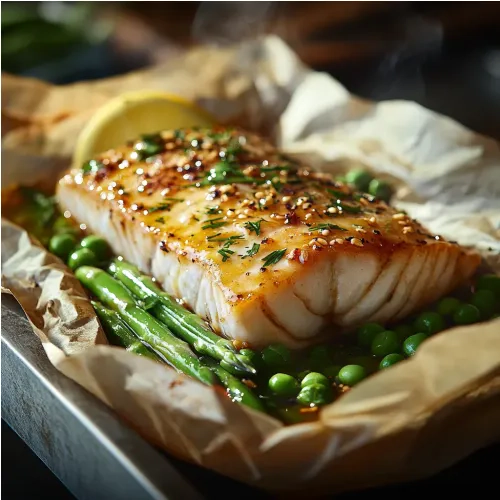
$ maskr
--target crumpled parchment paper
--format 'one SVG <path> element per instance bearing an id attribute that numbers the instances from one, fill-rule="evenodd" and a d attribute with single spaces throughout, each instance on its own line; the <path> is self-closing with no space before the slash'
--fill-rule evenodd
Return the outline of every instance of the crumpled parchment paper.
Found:
<path id="1" fill-rule="evenodd" d="M 339 491 L 416 478 L 435 472 L 500 437 L 500 320 L 450 330 L 429 339 L 412 359 L 372 376 L 321 412 L 318 422 L 285 427 L 278 420 L 232 403 L 216 391 L 158 364 L 107 344 L 81 286 L 64 265 L 19 228 L 2 219 L 2 288 L 15 296 L 25 310 L 53 365 L 113 408 L 147 439 L 177 456 L 232 477 L 267 489 L 310 494 Z M 373 103 L 356 98 L 330 76 L 307 69 L 281 40 L 270 37 L 228 49 L 198 48 L 167 64 L 116 78 L 59 87 L 6 75 L 2 76 L 2 188 L 15 184 L 56 183 L 60 170 L 69 166 L 76 137 L 94 111 L 113 95 L 137 89 L 164 90 L 190 98 L 214 114 L 222 122 L 242 125 L 270 136 L 287 151 L 305 158 L 318 169 L 337 173 L 357 165 L 367 167 L 397 184 L 397 205 L 426 224 L 434 232 L 480 250 L 491 269 L 500 274 L 500 145 L 414 103 L 399 101 Z"/>

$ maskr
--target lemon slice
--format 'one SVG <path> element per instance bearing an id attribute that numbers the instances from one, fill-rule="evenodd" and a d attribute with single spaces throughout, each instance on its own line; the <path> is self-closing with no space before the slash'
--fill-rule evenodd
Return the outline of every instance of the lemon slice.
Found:
<path id="1" fill-rule="evenodd" d="M 78 138 L 73 159 L 73 165 L 79 166 L 93 157 L 97 154 L 122 145 L 127 141 L 138 137 L 142 134 L 154 133 L 158 131 L 186 127 L 195 127 L 212 126 L 216 120 L 206 112 L 191 102 L 178 96 L 162 92 L 146 91 L 138 91 L 123 94 L 109 101 L 95 113 L 80 134 Z"/>

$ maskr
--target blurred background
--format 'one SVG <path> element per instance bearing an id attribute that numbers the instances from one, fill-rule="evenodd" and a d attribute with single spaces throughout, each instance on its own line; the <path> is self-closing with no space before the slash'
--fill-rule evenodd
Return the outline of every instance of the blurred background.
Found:
<path id="1" fill-rule="evenodd" d="M 61 84 L 116 75 L 175 57 L 196 44 L 226 45 L 267 33 L 278 34 L 295 50 L 305 63 L 316 69 L 329 72 L 355 94 L 372 99 L 411 99 L 439 112 L 449 115 L 478 132 L 500 138 L 500 3 L 496 2 L 124 2 L 5 2 L 1 3 L 2 48 L 2 70 Z"/>

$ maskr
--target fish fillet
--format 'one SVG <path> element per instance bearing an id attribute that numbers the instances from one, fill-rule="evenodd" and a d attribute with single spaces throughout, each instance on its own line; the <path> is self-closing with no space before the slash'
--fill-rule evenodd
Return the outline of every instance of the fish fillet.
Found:
<path id="1" fill-rule="evenodd" d="M 257 347 L 276 342 L 295 348 L 303 347 L 368 321 L 390 322 L 398 320 L 447 293 L 473 274 L 480 262 L 479 255 L 430 234 L 417 222 L 369 195 L 353 191 L 345 185 L 284 156 L 268 142 L 254 134 L 237 129 L 216 128 L 208 130 L 180 130 L 145 136 L 120 148 L 106 152 L 82 167 L 70 170 L 59 182 L 56 195 L 61 208 L 92 232 L 105 238 L 115 252 L 154 276 L 168 293 L 180 299 L 224 336 L 245 341 Z"/>

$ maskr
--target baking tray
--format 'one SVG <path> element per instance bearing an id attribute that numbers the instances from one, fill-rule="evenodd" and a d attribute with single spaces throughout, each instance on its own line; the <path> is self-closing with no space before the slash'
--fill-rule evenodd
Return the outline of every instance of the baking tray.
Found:
<path id="1" fill-rule="evenodd" d="M 197 499 L 207 498 L 207 493 L 223 481 L 225 494 L 252 494 L 264 498 L 264 493 L 195 466 L 185 464 L 172 459 L 156 449 L 120 421 L 113 411 L 84 389 L 57 371 L 51 364 L 18 303 L 13 297 L 2 293 L 2 339 L 1 362 L 2 394 L 2 417 L 78 499 L 107 500 Z"/>
<path id="2" fill-rule="evenodd" d="M 2 391 L 2 417 L 78 499 L 101 500 L 201 499 L 206 498 L 248 498 L 271 499 L 270 495 L 197 466 L 178 461 L 156 449 L 123 423 L 108 407 L 84 389 L 60 373 L 51 365 L 17 301 L 11 296 L 2 293 L 2 338 L 1 363 Z M 458 489 L 469 484 L 492 485 L 496 477 L 488 472 L 488 464 L 497 463 L 500 452 L 500 445 L 495 445 L 477 453 L 446 471 L 425 480 L 335 496 L 338 500 L 371 497 L 381 494 L 393 494 L 424 493 L 436 487 Z"/>

